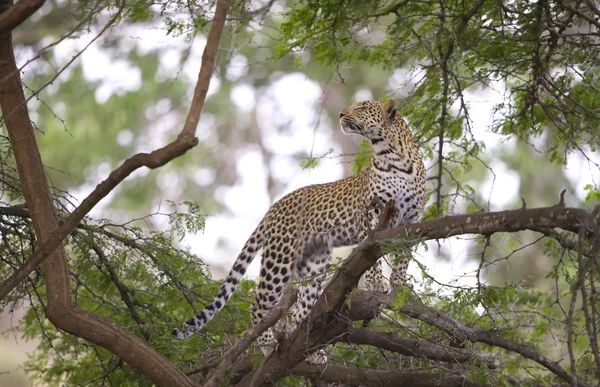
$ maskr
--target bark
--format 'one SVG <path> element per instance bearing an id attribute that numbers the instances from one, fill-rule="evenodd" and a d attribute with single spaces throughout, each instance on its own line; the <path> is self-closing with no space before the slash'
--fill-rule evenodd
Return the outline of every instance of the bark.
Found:
<path id="1" fill-rule="evenodd" d="M 134 170 L 144 165 L 155 169 L 173 158 L 182 154 L 197 143 L 194 133 L 203 105 L 213 69 L 220 36 L 229 6 L 229 0 L 219 0 L 203 56 L 203 60 L 191 108 L 183 130 L 176 141 L 150 154 L 139 154 L 128 160 L 95 189 L 67 219 L 61 228 L 54 208 L 41 158 L 28 112 L 19 74 L 15 63 L 11 32 L 0 36 L 0 103 L 10 139 L 26 204 L 41 248 L 16 273 L 3 283 L 0 298 L 5 296 L 47 257 L 43 265 L 47 289 L 47 317 L 57 328 L 104 347 L 139 370 L 154 383 L 160 386 L 194 386 L 193 382 L 170 362 L 130 332 L 111 321 L 77 307 L 72 302 L 66 253 L 61 243 L 93 206 Z M 1 3 L 4 11 L 10 2 Z"/>
<path id="2" fill-rule="evenodd" d="M 514 232 L 526 230 L 536 231 L 549 228 L 558 228 L 577 233 L 582 224 L 587 224 L 592 218 L 591 214 L 583 209 L 558 206 L 530 209 L 523 209 L 494 212 L 482 212 L 463 215 L 450 216 L 428 221 L 385 230 L 375 233 L 373 240 L 382 240 L 398 238 L 410 238 L 441 239 L 464 234 L 480 234 L 487 235 L 499 232 Z"/>
<path id="3" fill-rule="evenodd" d="M 421 372 L 391 371 L 369 370 L 358 368 L 351 368 L 328 365 L 326 366 L 314 366 L 303 363 L 298 365 L 293 371 L 292 374 L 325 381 L 331 383 L 338 383 L 353 386 L 387 387 L 408 386 L 435 387 L 475 387 L 480 385 L 468 381 L 462 376 Z"/>
<path id="4" fill-rule="evenodd" d="M 465 363 L 469 361 L 474 361 L 482 364 L 491 369 L 496 367 L 493 359 L 480 356 L 460 348 L 453 348 L 430 342 L 406 338 L 391 333 L 381 332 L 376 332 L 369 330 L 350 327 L 347 334 L 342 341 L 355 344 L 369 345 L 393 352 L 413 357 L 424 358 L 435 361 L 441 361 L 451 363 Z"/>
<path id="5" fill-rule="evenodd" d="M 45 2 L 45 0 L 21 0 L 16 4 L 12 6 L 12 0 L 7 1 L 2 1 L 2 6 L 0 10 L 1 14 L 0 15 L 0 37 L 3 37 L 26 20 L 42 6 Z"/>

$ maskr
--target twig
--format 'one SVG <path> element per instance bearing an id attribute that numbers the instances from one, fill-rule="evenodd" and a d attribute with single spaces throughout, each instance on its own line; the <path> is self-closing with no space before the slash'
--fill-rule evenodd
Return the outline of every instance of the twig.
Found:
<path id="1" fill-rule="evenodd" d="M 0 36 L 8 33 L 25 21 L 45 3 L 45 0 L 20 0 L 17 4 L 13 5 L 6 10 L 0 8 Z"/>
<path id="2" fill-rule="evenodd" d="M 112 281 L 118 290 L 122 300 L 125 304 L 130 312 L 131 316 L 138 326 L 143 336 L 147 342 L 150 341 L 150 336 L 146 328 L 146 324 L 142 319 L 134 305 L 134 303 L 131 298 L 129 288 L 122 282 L 113 266 L 111 264 L 105 254 L 101 246 L 92 241 L 91 244 L 92 249 L 96 254 L 100 261 L 106 268 Z"/>
<path id="3" fill-rule="evenodd" d="M 578 281 L 572 289 L 572 295 L 567 316 L 566 320 L 567 330 L 567 348 L 568 350 L 571 369 L 573 376 L 572 386 L 577 387 L 579 383 L 577 374 L 576 361 L 573 348 L 573 337 L 574 333 L 573 324 L 573 318 L 578 291 L 574 288 L 580 283 Z"/>

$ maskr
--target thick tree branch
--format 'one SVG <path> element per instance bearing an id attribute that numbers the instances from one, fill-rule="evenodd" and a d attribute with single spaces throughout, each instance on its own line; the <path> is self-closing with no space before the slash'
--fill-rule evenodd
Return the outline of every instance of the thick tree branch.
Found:
<path id="1" fill-rule="evenodd" d="M 42 6 L 45 2 L 45 0 L 21 0 L 17 2 L 17 4 L 10 6 L 12 4 L 12 0 L 4 1 L 6 0 L 0 2 L 2 4 L 0 7 L 0 29 L 0 36 L 3 36 L 10 32 L 26 20 Z M 7 10 L 6 7 L 10 7 Z"/>
<path id="2" fill-rule="evenodd" d="M 45 172 L 26 105 L 20 77 L 16 67 L 11 34 L 0 35 L 0 106 L 3 112 L 15 112 L 5 117 L 5 121 L 14 154 L 22 189 L 37 237 L 41 247 L 24 265 L 0 286 L 0 299 L 4 297 L 23 280 L 48 256 L 43 266 L 45 275 L 48 302 L 47 315 L 50 321 L 60 329 L 106 348 L 120 358 L 138 369 L 154 383 L 160 386 L 194 386 L 193 382 L 178 370 L 174 365 L 127 330 L 111 321 L 74 306 L 72 302 L 66 252 L 60 245 L 90 210 L 119 183 L 133 171 L 142 166 L 157 168 L 173 158 L 181 155 L 197 143 L 194 134 L 204 102 L 213 70 L 220 37 L 229 7 L 229 0 L 218 0 L 214 19 L 210 30 L 190 111 L 183 129 L 175 142 L 149 154 L 137 154 L 128 160 L 97 187 L 67 219 L 60 227 L 47 182 Z"/>
<path id="3" fill-rule="evenodd" d="M 46 257 L 56 249 L 59 245 L 72 231 L 83 218 L 96 204 L 113 190 L 117 185 L 138 168 L 145 166 L 151 169 L 161 167 L 171 160 L 182 155 L 196 145 L 198 141 L 194 134 L 200 118 L 200 114 L 205 100 L 217 53 L 218 45 L 224 22 L 231 0 L 219 0 L 217 4 L 217 8 L 202 58 L 202 63 L 190 109 L 183 128 L 175 141 L 161 148 L 150 153 L 139 153 L 128 159 L 110 174 L 107 179 L 100 183 L 65 220 L 63 224 L 41 245 L 38 251 L 31 256 L 23 266 L 0 285 L 0 300 L 4 297 L 30 274 Z M 20 100 L 18 105 L 13 101 L 2 106 L 4 112 L 26 113 L 26 105 Z M 14 62 L 10 69 L 6 68 L 0 75 L 4 78 L 13 72 L 18 74 Z M 5 84 L 20 77 L 12 76 L 6 80 Z M 10 116 L 5 119 L 8 124 Z M 36 214 L 30 210 L 35 219 Z"/>
<path id="4" fill-rule="evenodd" d="M 26 208 L 22 206 L 10 206 L 6 207 L 0 207 L 0 215 L 11 216 L 13 216 L 23 218 L 29 218 L 29 214 Z"/>
<path id="5" fill-rule="evenodd" d="M 421 372 L 391 371 L 369 370 L 358 368 L 351 368 L 328 365 L 326 366 L 317 366 L 301 363 L 293 370 L 292 374 L 325 381 L 331 383 L 337 383 L 352 386 L 388 386 L 392 387 L 401 386 L 444 387 L 474 387 L 478 385 L 468 381 L 463 377 L 451 375 Z"/>
<path id="6" fill-rule="evenodd" d="M 501 232 L 514 232 L 526 230 L 536 231 L 551 228 L 560 228 L 573 232 L 579 232 L 579 227 L 592 218 L 591 214 L 584 209 L 554 206 L 530 209 L 523 209 L 494 212 L 481 212 L 463 215 L 450 216 L 380 231 L 373 236 L 374 240 L 382 241 L 388 239 L 406 238 L 411 239 L 441 239 L 464 234 L 491 234 Z"/>
<path id="7" fill-rule="evenodd" d="M 424 358 L 435 361 L 441 361 L 451 363 L 465 363 L 469 361 L 473 361 L 484 364 L 489 368 L 495 368 L 494 359 L 481 357 L 462 349 L 449 347 L 425 341 L 405 338 L 391 333 L 381 332 L 376 332 L 366 329 L 362 329 L 350 327 L 347 335 L 343 336 L 341 341 L 356 344 L 367 345 L 376 347 L 393 352 L 412 357 Z"/>

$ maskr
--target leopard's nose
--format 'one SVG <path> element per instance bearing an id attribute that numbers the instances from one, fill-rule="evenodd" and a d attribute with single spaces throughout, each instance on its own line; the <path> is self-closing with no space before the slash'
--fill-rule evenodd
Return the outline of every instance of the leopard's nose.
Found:
<path id="1" fill-rule="evenodd" d="M 345 113 L 342 111 L 339 112 L 339 117 L 342 118 L 345 116 Z"/>

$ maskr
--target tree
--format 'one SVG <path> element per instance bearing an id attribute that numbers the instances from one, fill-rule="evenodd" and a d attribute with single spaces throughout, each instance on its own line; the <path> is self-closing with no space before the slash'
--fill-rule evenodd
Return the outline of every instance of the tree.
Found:
<path id="1" fill-rule="evenodd" d="M 41 381 L 117 385 L 261 385 L 270 381 L 290 385 L 321 381 L 354 385 L 459 385 L 556 384 L 591 385 L 600 378 L 600 355 L 597 340 L 600 302 L 596 291 L 600 250 L 600 194 L 595 182 L 589 180 L 585 202 L 557 192 L 570 183 L 563 173 L 577 155 L 597 174 L 598 120 L 598 7 L 591 1 L 490 2 L 486 1 L 356 1 L 236 2 L 96 3 L 58 4 L 35 0 L 22 0 L 18 3 L 4 2 L 0 16 L 0 106 L 8 136 L 0 137 L 2 201 L 0 205 L 0 280 L 0 305 L 5 308 L 29 301 L 29 310 L 18 330 L 30 338 L 44 338 L 25 368 Z M 253 339 L 284 316 L 296 298 L 293 288 L 287 289 L 283 301 L 258 325 L 251 328 L 248 311 L 254 283 L 243 281 L 240 292 L 203 332 L 183 343 L 171 338 L 169 332 L 219 289 L 204 266 L 177 239 L 204 228 L 205 214 L 219 202 L 210 196 L 195 203 L 186 199 L 187 185 L 169 213 L 159 210 L 152 217 L 166 217 L 171 225 L 166 231 L 145 227 L 139 211 L 149 211 L 157 191 L 148 174 L 140 177 L 143 184 L 123 180 L 141 166 L 189 175 L 203 158 L 209 166 L 228 171 L 217 179 L 231 183 L 231 171 L 215 151 L 196 139 L 201 110 L 215 116 L 214 125 L 222 141 L 238 140 L 258 143 L 267 165 L 276 154 L 266 143 L 258 105 L 241 114 L 229 114 L 225 102 L 242 77 L 226 75 L 238 66 L 250 69 L 244 82 L 259 91 L 269 80 L 256 74 L 295 67 L 326 90 L 316 121 L 335 122 L 336 112 L 365 90 L 402 100 L 401 113 L 408 119 L 430 171 L 431 198 L 421 223 L 387 230 L 385 213 L 379 228 L 339 266 L 308 319 L 294 333 L 282 333 L 276 353 L 265 360 L 251 345 Z M 185 82 L 159 80 L 147 74 L 159 73 L 158 56 L 128 52 L 128 59 L 139 61 L 144 86 L 131 95 L 112 96 L 102 104 L 79 91 L 100 89 L 97 83 L 86 83 L 74 63 L 83 50 L 66 60 L 53 55 L 60 67 L 37 71 L 22 82 L 11 37 L 46 57 L 54 45 L 43 47 L 38 32 L 66 16 L 77 15 L 60 32 L 60 41 L 89 29 L 110 48 L 123 44 L 118 36 L 103 37 L 108 30 L 142 25 L 163 28 L 166 36 L 186 36 L 190 42 L 209 30 L 196 86 L 183 131 L 160 137 L 174 140 L 160 149 L 121 160 L 136 151 L 131 141 L 119 148 L 113 143 L 122 130 L 137 124 L 151 134 L 152 118 L 139 118 L 147 100 L 157 105 L 169 89 L 171 111 L 180 113 L 185 104 Z M 470 247 L 479 257 L 475 286 L 439 282 L 422 264 L 422 281 L 414 290 L 400 289 L 388 295 L 354 290 L 362 273 L 387 252 L 459 236 L 474 235 Z M 79 114 L 67 113 L 70 131 L 79 136 L 106 120 L 108 141 L 87 152 L 58 143 L 53 134 L 38 140 L 56 148 L 48 155 L 58 166 L 93 165 L 101 154 L 112 153 L 107 162 L 115 170 L 78 205 L 67 190 L 87 180 L 82 175 L 68 176 L 43 168 L 32 124 L 42 132 L 62 123 L 49 87 L 69 68 L 77 69 L 59 82 L 60 102 Z M 494 160 L 476 129 L 469 94 L 499 88 L 504 91 L 488 130 L 517 142 L 511 152 L 496 156 L 528 179 L 521 179 L 525 198 L 520 209 L 493 212 L 481 188 Z M 118 186 L 111 208 L 134 214 L 138 221 L 92 220 L 87 213 Z M 548 264 L 525 286 L 515 280 L 516 267 L 534 258 Z M 305 353 L 324 347 L 334 362 L 325 368 L 303 364 Z M 354 173 L 368 164 L 369 144 L 363 143 L 353 165 Z M 333 155 L 312 153 L 300 163 L 306 169 Z M 284 183 L 269 175 L 269 195 L 277 196 Z M 219 90 L 204 103 L 211 79 L 220 81 Z M 383 73 L 409 74 L 393 84 Z M 240 54 L 216 58 L 218 47 Z M 194 157 L 185 152 L 197 145 L 201 151 Z M 215 196 L 214 182 L 202 193 Z M 260 66 L 248 65 L 250 57 L 259 58 Z M 288 122 L 279 122 L 273 130 L 284 130 Z M 34 98 L 39 98 L 49 109 L 40 109 Z M 41 6 L 46 16 L 33 20 Z M 227 17 L 227 33 L 220 36 Z M 253 117 L 238 125 L 243 115 Z M 530 209 L 530 201 L 543 207 Z"/>

